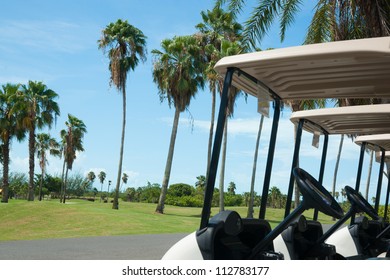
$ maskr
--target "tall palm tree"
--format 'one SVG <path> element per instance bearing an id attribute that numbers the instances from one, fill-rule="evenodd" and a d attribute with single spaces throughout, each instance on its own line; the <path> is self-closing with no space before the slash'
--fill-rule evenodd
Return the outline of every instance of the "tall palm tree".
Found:
<path id="1" fill-rule="evenodd" d="M 155 58 L 153 72 L 153 79 L 158 88 L 161 101 L 167 99 L 169 106 L 174 106 L 175 111 L 169 148 L 162 186 L 158 204 L 156 208 L 157 213 L 164 213 L 165 199 L 169 182 L 173 158 L 174 148 L 179 121 L 180 113 L 187 109 L 190 104 L 191 99 L 195 96 L 199 88 L 203 88 L 204 84 L 200 58 L 200 52 L 196 40 L 193 36 L 179 36 L 172 39 L 164 39 L 161 44 L 162 50 L 153 50 L 152 52 Z"/>
<path id="2" fill-rule="evenodd" d="M 10 157 L 9 155 L 12 138 L 16 137 L 20 142 L 25 136 L 25 131 L 22 129 L 18 129 L 17 124 L 17 114 L 11 112 L 14 104 L 15 98 L 14 98 L 18 90 L 19 86 L 17 85 L 8 83 L 4 85 L 0 88 L 0 129 L 1 151 L 3 168 L 2 189 L 2 198 L 1 202 L 6 203 L 8 202 L 9 171 L 9 167 Z"/>
<path id="3" fill-rule="evenodd" d="M 209 82 L 209 86 L 212 96 L 212 105 L 208 147 L 207 164 L 207 170 L 208 172 L 211 156 L 212 142 L 213 138 L 215 114 L 216 94 L 217 91 L 221 91 L 222 86 L 218 75 L 214 69 L 215 64 L 221 56 L 217 53 L 221 48 L 222 39 L 230 41 L 239 41 L 241 37 L 242 26 L 236 22 L 232 14 L 223 10 L 220 6 L 216 5 L 212 10 L 202 11 L 201 15 L 203 22 L 196 25 L 196 28 L 200 31 L 195 35 L 198 38 L 203 49 L 205 68 L 205 79 Z"/>
<path id="4" fill-rule="evenodd" d="M 65 176 L 64 181 L 63 194 L 61 195 L 63 198 L 63 203 L 67 202 L 66 201 L 66 189 L 67 185 L 68 171 L 72 169 L 74 161 L 76 158 L 76 153 L 79 152 L 84 151 L 83 142 L 83 137 L 87 131 L 86 126 L 83 121 L 68 113 L 68 119 L 65 123 L 68 129 L 61 131 L 61 135 L 63 139 L 65 139 L 64 155 L 64 159 L 66 166 Z"/>
<path id="5" fill-rule="evenodd" d="M 50 129 L 53 124 L 56 120 L 60 113 L 59 105 L 56 101 L 58 94 L 41 82 L 29 81 L 27 85 L 22 85 L 20 91 L 18 91 L 18 97 L 14 107 L 14 113 L 19 112 L 20 116 L 18 123 L 18 126 L 27 130 L 29 135 L 29 186 L 28 201 L 33 201 L 35 189 L 34 182 L 34 178 L 36 143 L 35 144 L 36 136 L 36 129 L 41 129 L 46 126 Z"/>
<path id="6" fill-rule="evenodd" d="M 106 173 L 104 171 L 100 171 L 100 173 L 98 175 L 99 180 L 101 184 L 101 194 L 102 194 L 103 185 L 106 178 Z M 101 195 L 100 196 L 100 203 L 101 201 Z"/>
<path id="7" fill-rule="evenodd" d="M 108 57 L 110 61 L 109 65 L 110 75 L 110 84 L 114 84 L 118 91 L 122 92 L 122 130 L 119 161 L 117 180 L 113 205 L 113 209 L 119 209 L 119 204 L 118 200 L 122 169 L 125 133 L 126 121 L 126 86 L 127 76 L 130 70 L 134 71 L 135 68 L 141 60 L 142 62 L 146 61 L 146 36 L 137 28 L 131 25 L 126 21 L 118 20 L 114 23 L 110 23 L 102 32 L 101 40 L 98 40 L 98 47 L 106 53 L 108 49 Z"/>
<path id="8" fill-rule="evenodd" d="M 48 134 L 46 133 L 41 133 L 36 135 L 36 148 L 37 156 L 39 161 L 39 165 L 41 169 L 41 174 L 39 190 L 39 201 L 43 200 L 42 199 L 42 190 L 43 180 L 45 175 L 46 169 L 46 165 L 48 164 L 47 155 L 47 151 L 51 155 L 60 157 L 61 155 L 60 144 L 53 138 Z"/>

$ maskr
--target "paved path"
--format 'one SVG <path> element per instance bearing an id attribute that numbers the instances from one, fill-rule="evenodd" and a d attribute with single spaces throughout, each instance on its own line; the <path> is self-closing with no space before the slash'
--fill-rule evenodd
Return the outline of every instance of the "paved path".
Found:
<path id="1" fill-rule="evenodd" d="M 19 241 L 10 241 L 4 242 L 0 241 L 0 260 L 129 260 L 133 259 L 144 260 L 159 260 L 169 248 L 187 234 L 155 234 L 153 235 L 136 235 L 120 236 L 98 237 L 74 238 Z"/>

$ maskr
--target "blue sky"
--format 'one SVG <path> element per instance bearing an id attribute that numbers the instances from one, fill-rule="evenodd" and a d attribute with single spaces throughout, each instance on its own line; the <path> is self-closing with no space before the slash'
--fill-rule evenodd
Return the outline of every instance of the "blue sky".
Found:
<path id="1" fill-rule="evenodd" d="M 68 112 L 85 121 L 88 131 L 84 139 L 85 151 L 78 155 L 72 172 L 86 174 L 91 170 L 97 173 L 105 171 L 109 180 L 116 181 L 121 127 L 121 97 L 109 84 L 108 60 L 97 46 L 101 31 L 109 23 L 121 18 L 142 30 L 147 37 L 148 58 L 146 63 L 140 65 L 129 75 L 127 89 L 128 94 L 127 121 L 123 171 L 130 175 L 128 186 L 144 186 L 148 181 L 161 184 L 166 160 L 173 116 L 173 112 L 166 103 L 160 103 L 156 87 L 152 79 L 152 49 L 159 49 L 161 40 L 178 35 L 187 35 L 195 32 L 195 25 L 201 21 L 200 11 L 212 8 L 214 1 L 188 0 L 184 1 L 172 0 L 93 0 L 66 1 L 34 0 L 27 1 L 15 0 L 2 3 L 0 22 L 0 83 L 25 83 L 29 80 L 42 81 L 60 95 L 59 102 L 61 113 L 56 125 L 50 132 L 52 136 L 59 138 L 59 131 L 63 129 Z M 211 107 L 211 96 L 207 88 L 198 93 L 187 112 L 182 113 L 177 139 L 170 183 L 184 182 L 194 184 L 198 175 L 205 174 L 208 135 Z M 225 186 L 231 181 L 235 182 L 239 192 L 249 191 L 256 134 L 259 120 L 255 100 L 249 96 L 248 100 L 241 98 L 237 103 L 234 118 L 229 121 L 229 134 Z M 282 116 L 271 185 L 277 186 L 285 193 L 288 184 L 293 145 L 293 127 L 289 120 L 290 111 L 285 107 Z M 287 31 L 286 40 L 281 44 L 276 28 L 265 38 L 260 47 L 264 49 L 271 47 L 276 48 L 301 44 L 313 9 L 313 1 L 306 1 L 295 24 Z M 343 150 L 337 190 L 347 184 L 355 187 L 355 180 L 359 148 L 347 139 Z M 304 134 L 304 144 L 302 148 L 301 166 L 317 176 L 321 151 L 310 147 L 311 137 Z M 271 121 L 267 119 L 264 124 L 264 131 L 261 139 L 256 190 L 261 194 Z M 27 142 L 20 144 L 14 142 L 12 146 L 11 171 L 28 172 Z M 324 186 L 331 187 L 339 137 L 331 137 Z M 62 162 L 56 159 L 50 159 L 49 174 L 61 174 Z M 371 189 L 375 188 L 379 165 L 375 163 L 371 180 Z M 367 174 L 368 156 L 366 156 L 361 188 L 364 193 Z M 250 9 L 243 14 L 244 19 Z M 36 172 L 40 172 L 38 165 Z"/>

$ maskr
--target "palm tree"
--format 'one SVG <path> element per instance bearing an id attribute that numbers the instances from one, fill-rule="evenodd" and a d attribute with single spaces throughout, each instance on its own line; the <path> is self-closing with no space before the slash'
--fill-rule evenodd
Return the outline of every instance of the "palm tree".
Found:
<path id="1" fill-rule="evenodd" d="M 98 175 L 99 180 L 101 184 L 101 192 L 102 194 L 103 184 L 106 178 L 106 173 L 103 171 L 101 171 Z M 100 203 L 101 201 L 101 194 L 100 196 Z"/>
<path id="2" fill-rule="evenodd" d="M 0 88 L 0 129 L 1 151 L 2 161 L 3 167 L 2 190 L 2 198 L 1 202 L 6 203 L 8 202 L 9 171 L 9 166 L 10 158 L 9 154 L 10 150 L 10 146 L 12 138 L 15 137 L 20 141 L 25 137 L 25 132 L 22 128 L 21 130 L 16 126 L 17 120 L 17 114 L 11 113 L 14 103 L 14 98 L 17 93 L 19 87 L 20 86 L 8 83 Z"/>
<path id="3" fill-rule="evenodd" d="M 365 199 L 368 200 L 369 189 L 371 177 L 373 162 L 374 151 L 372 149 L 370 152 L 370 158 L 368 170 L 367 180 L 366 184 L 366 188 Z"/>
<path id="4" fill-rule="evenodd" d="M 161 42 L 162 51 L 154 49 L 152 52 L 155 58 L 153 73 L 153 79 L 159 90 L 160 101 L 167 99 L 169 106 L 174 106 L 175 112 L 168 154 L 161 191 L 158 204 L 156 210 L 157 213 L 163 213 L 164 209 L 165 199 L 169 182 L 173 158 L 174 148 L 179 121 L 180 113 L 187 109 L 191 100 L 197 92 L 199 88 L 204 86 L 204 81 L 200 65 L 200 54 L 199 49 L 196 43 L 196 39 L 192 36 L 179 36 L 172 39 L 166 39 Z"/>
<path id="5" fill-rule="evenodd" d="M 96 178 L 96 176 L 94 172 L 92 171 L 90 171 L 87 175 L 88 180 L 91 182 L 91 186 L 93 186 L 93 183 Z"/>
<path id="6" fill-rule="evenodd" d="M 221 48 L 222 39 L 230 41 L 239 41 L 241 37 L 242 26 L 236 22 L 232 14 L 224 11 L 220 6 L 216 5 L 212 10 L 202 11 L 201 15 L 203 22 L 196 25 L 199 32 L 196 36 L 200 41 L 201 45 L 204 50 L 204 63 L 207 65 L 205 69 L 205 79 L 209 82 L 209 86 L 212 96 L 212 104 L 211 117 L 208 147 L 207 166 L 207 170 L 208 172 L 210 162 L 214 127 L 215 113 L 216 95 L 217 89 L 219 92 L 223 89 L 219 78 L 214 68 L 215 64 L 221 56 L 217 53 Z"/>
<path id="7" fill-rule="evenodd" d="M 313 42 L 323 42 L 327 41 L 342 40 L 339 38 L 351 39 L 371 37 L 386 36 L 390 35 L 390 5 L 388 0 L 367 1 L 359 0 L 317 0 L 316 8 L 306 36 L 306 43 Z M 285 37 L 287 28 L 292 25 L 304 2 L 297 0 L 266 0 L 258 2 L 246 23 L 243 35 L 245 41 L 249 42 L 254 46 L 263 39 L 268 32 L 275 21 L 279 18 L 280 34 L 280 38 L 282 42 Z M 229 3 L 229 10 L 236 15 L 241 12 L 247 1 L 243 0 L 217 0 L 217 4 Z"/>
<path id="8" fill-rule="evenodd" d="M 224 130 L 223 135 L 222 150 L 221 167 L 220 171 L 219 188 L 219 193 L 220 197 L 219 202 L 219 207 L 220 211 L 224 211 L 224 181 L 226 158 L 227 147 L 228 127 L 228 118 L 233 117 L 235 101 L 238 96 L 241 92 L 236 90 L 233 86 L 229 91 L 228 96 L 228 105 L 226 115 L 227 118 L 225 122 Z M 221 41 L 221 49 L 214 54 L 219 56 L 219 59 L 226 56 L 234 55 L 242 53 L 246 49 L 238 42 L 233 42 L 223 39 Z M 222 94 L 221 90 L 219 94 Z M 222 87 L 219 88 L 222 90 Z"/>
<path id="9" fill-rule="evenodd" d="M 64 181 L 63 194 L 60 196 L 63 196 L 63 203 L 67 202 L 66 201 L 66 191 L 67 183 L 68 171 L 72 169 L 74 161 L 76 158 L 76 152 L 84 151 L 83 143 L 83 139 L 84 135 L 87 131 L 84 122 L 72 115 L 68 113 L 68 119 L 65 123 L 68 129 L 61 131 L 61 135 L 64 140 L 65 138 L 64 156 L 64 160 L 66 165 L 66 169 Z"/>
<path id="10" fill-rule="evenodd" d="M 105 52 L 108 50 L 108 57 L 110 61 L 109 68 L 111 74 L 110 79 L 110 84 L 114 84 L 118 91 L 122 93 L 123 108 L 122 109 L 122 130 L 119 161 L 118 172 L 113 208 L 114 209 L 119 209 L 118 201 L 121 176 L 122 172 L 122 168 L 124 145 L 126 121 L 126 86 L 127 76 L 130 70 L 134 70 L 141 60 L 142 62 L 146 61 L 146 36 L 137 28 L 131 25 L 126 21 L 118 20 L 114 23 L 110 23 L 102 32 L 102 36 L 100 40 L 98 40 L 98 47 Z"/>
<path id="11" fill-rule="evenodd" d="M 22 85 L 21 89 L 18 93 L 18 97 L 14 107 L 14 113 L 18 112 L 20 114 L 20 118 L 18 122 L 19 127 L 28 130 L 29 134 L 29 186 L 28 201 L 33 201 L 35 188 L 34 183 L 34 178 L 36 143 L 35 144 L 36 136 L 36 129 L 41 129 L 46 126 L 50 129 L 52 125 L 60 114 L 59 104 L 55 101 L 58 97 L 58 94 L 41 82 L 28 81 L 28 85 Z"/>
<path id="12" fill-rule="evenodd" d="M 128 180 L 128 175 L 125 173 L 123 173 L 122 178 L 122 183 L 121 190 L 123 185 L 123 184 L 127 184 Z"/>
<path id="13" fill-rule="evenodd" d="M 39 165 L 41 169 L 41 174 L 39 190 L 39 201 L 43 200 L 42 199 L 42 187 L 46 169 L 46 164 L 48 164 L 47 157 L 47 153 L 48 151 L 50 155 L 61 157 L 60 145 L 57 141 L 48 134 L 46 133 L 41 133 L 36 135 L 36 148 L 37 156 L 39 160 Z"/>

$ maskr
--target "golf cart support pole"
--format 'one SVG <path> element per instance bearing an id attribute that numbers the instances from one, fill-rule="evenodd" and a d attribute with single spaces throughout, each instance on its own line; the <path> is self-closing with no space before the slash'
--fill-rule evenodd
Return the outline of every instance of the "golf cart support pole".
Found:
<path id="1" fill-rule="evenodd" d="M 222 94 L 221 97 L 220 108 L 218 116 L 218 120 L 215 134 L 213 148 L 212 153 L 206 185 L 204 202 L 201 219 L 200 229 L 206 228 L 208 224 L 209 216 L 210 218 L 211 207 L 216 176 L 221 146 L 223 135 L 224 128 L 226 120 L 226 112 L 228 104 L 228 94 L 231 84 L 235 68 L 228 68 L 225 76 Z"/>
<path id="2" fill-rule="evenodd" d="M 268 152 L 267 163 L 266 165 L 264 181 L 259 214 L 259 219 L 265 219 L 266 206 L 268 195 L 270 183 L 274 154 L 275 150 L 277 133 L 278 129 L 280 115 L 281 107 L 281 99 L 271 92 L 274 98 L 274 106 L 275 104 L 274 112 L 273 121 L 270 139 L 270 144 Z"/>
<path id="3" fill-rule="evenodd" d="M 299 152 L 301 143 L 301 139 L 303 127 L 305 121 L 304 119 L 300 119 L 297 127 L 295 144 L 293 158 L 289 184 L 286 202 L 286 205 L 284 217 L 285 219 L 290 213 L 294 183 L 295 181 L 293 173 L 294 168 L 297 167 L 299 158 Z"/>
<path id="4" fill-rule="evenodd" d="M 359 161 L 357 173 L 357 175 L 355 189 L 358 193 L 359 192 L 361 177 L 363 164 L 364 156 L 366 145 L 366 144 L 364 141 L 361 145 Z M 355 219 L 355 215 L 354 213 L 351 217 L 350 225 L 354 224 Z"/>
<path id="5" fill-rule="evenodd" d="M 387 213 L 389 200 L 390 190 L 390 180 L 389 169 L 388 171 L 388 185 L 386 194 L 386 198 L 384 212 L 384 221 L 387 221 Z"/>
<path id="6" fill-rule="evenodd" d="M 378 213 L 380 199 L 382 184 L 383 176 L 383 172 L 385 157 L 385 150 L 383 149 L 381 149 L 381 159 L 379 171 L 378 180 L 377 190 L 376 195 L 376 199 L 374 208 Z"/>
<path id="7" fill-rule="evenodd" d="M 327 151 L 328 147 L 329 137 L 328 133 L 324 133 L 324 138 L 323 149 L 322 153 L 320 170 L 319 175 L 319 180 L 318 180 L 321 185 L 323 184 L 323 180 L 325 167 L 326 161 Z M 315 222 L 318 218 L 318 211 L 316 208 L 314 211 L 313 220 L 315 220 Z"/>

